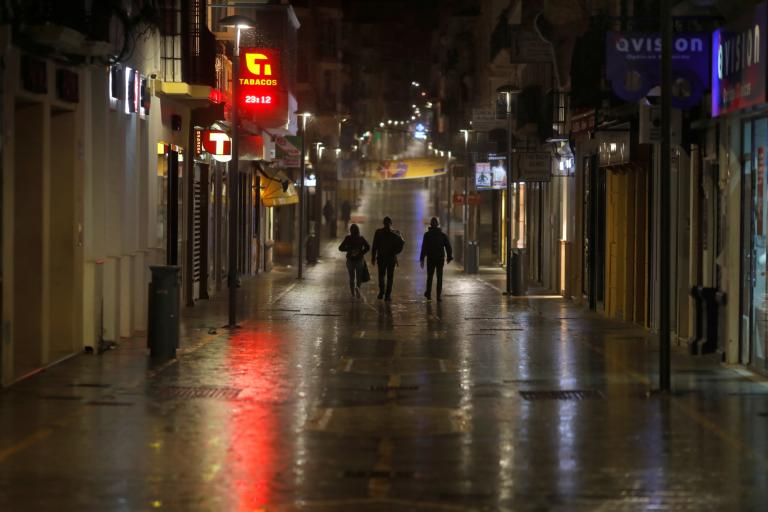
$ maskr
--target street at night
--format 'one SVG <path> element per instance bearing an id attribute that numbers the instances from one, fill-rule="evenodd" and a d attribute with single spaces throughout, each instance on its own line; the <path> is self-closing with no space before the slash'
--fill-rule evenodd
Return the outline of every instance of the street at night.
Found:
<path id="1" fill-rule="evenodd" d="M 168 363 L 148 365 L 141 339 L 132 340 L 101 359 L 81 358 L 18 384 L 2 394 L 0 435 L 7 443 L 0 455 L 0 504 L 4 510 L 338 510 L 342 511 L 545 510 L 760 510 L 766 499 L 765 382 L 748 378 L 742 371 L 677 357 L 674 395 L 653 394 L 657 343 L 640 328 L 606 320 L 553 296 L 499 299 L 499 273 L 465 276 L 448 265 L 443 302 L 423 299 L 423 272 L 418 271 L 416 243 L 408 243 L 396 272 L 392 303 L 377 301 L 375 285 L 365 284 L 361 299 L 347 297 L 343 257 L 330 242 L 321 261 L 299 285 L 287 270 L 243 288 L 242 325 L 232 336 L 220 327 L 226 323 L 226 301 L 213 301 L 185 319 L 180 357 Z M 366 236 L 386 211 L 406 234 L 420 232 L 428 198 L 421 187 L 399 183 L 367 191 L 357 218 Z"/>
<path id="2" fill-rule="evenodd" d="M 768 0 L 5 0 L 0 9 L 0 512 L 179 512 L 763 512 L 768 509 L 768 17 Z"/>

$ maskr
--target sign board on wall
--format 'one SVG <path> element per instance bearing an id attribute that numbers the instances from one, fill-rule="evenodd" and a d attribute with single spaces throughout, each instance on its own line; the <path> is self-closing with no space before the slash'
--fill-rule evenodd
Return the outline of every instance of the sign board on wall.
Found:
<path id="1" fill-rule="evenodd" d="M 544 182 L 551 181 L 552 167 L 551 154 L 547 152 L 522 152 L 516 154 L 516 161 L 518 168 L 518 174 L 520 182 Z"/>
<path id="2" fill-rule="evenodd" d="M 238 84 L 239 90 L 236 102 L 244 119 L 249 119 L 264 127 L 275 127 L 285 125 L 288 121 L 288 97 L 285 80 L 282 71 L 280 50 L 273 48 L 240 48 L 240 70 Z"/>
<path id="3" fill-rule="evenodd" d="M 661 37 L 658 33 L 630 32 L 609 32 L 606 38 L 607 74 L 616 96 L 628 102 L 635 102 L 646 96 L 650 90 L 661 84 Z M 689 108 L 699 103 L 708 86 L 708 35 L 703 33 L 679 33 L 674 35 L 672 55 L 672 80 L 674 84 L 672 103 L 676 108 Z"/>
<path id="4" fill-rule="evenodd" d="M 713 117 L 757 105 L 766 102 L 766 17 L 768 13 L 767 2 L 762 2 L 754 7 L 749 14 L 736 22 L 716 30 L 712 35 L 711 108 Z"/>
<path id="5" fill-rule="evenodd" d="M 301 137 L 297 136 L 279 136 L 275 138 L 275 143 L 277 166 L 285 168 L 299 168 L 301 159 Z"/>
<path id="6" fill-rule="evenodd" d="M 226 132 L 219 130 L 204 130 L 202 134 L 202 143 L 204 151 L 210 154 L 213 159 L 222 162 L 229 162 L 232 158 L 231 138 Z"/>
<path id="7" fill-rule="evenodd" d="M 489 131 L 501 128 L 505 128 L 507 121 L 504 119 L 496 119 L 496 110 L 493 108 L 472 108 L 472 129 L 478 131 Z"/>

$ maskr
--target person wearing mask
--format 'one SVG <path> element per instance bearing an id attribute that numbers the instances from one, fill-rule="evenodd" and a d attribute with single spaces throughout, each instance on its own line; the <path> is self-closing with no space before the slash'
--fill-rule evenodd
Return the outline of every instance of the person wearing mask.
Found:
<path id="1" fill-rule="evenodd" d="M 372 263 L 375 267 L 378 263 L 378 276 L 379 290 L 378 299 L 391 300 L 391 294 L 392 290 L 395 266 L 397 265 L 397 256 L 403 249 L 405 242 L 401 234 L 397 231 L 392 229 L 392 221 L 390 217 L 383 218 L 383 227 L 376 230 L 371 251 L 372 255 Z"/>
<path id="2" fill-rule="evenodd" d="M 443 269 L 445 262 L 450 263 L 452 260 L 452 249 L 448 237 L 441 231 L 439 224 L 439 220 L 432 216 L 428 230 L 424 234 L 422 242 L 420 257 L 420 265 L 423 270 L 425 258 L 427 262 L 427 275 L 426 290 L 424 294 L 427 300 L 431 300 L 431 296 L 433 277 L 436 272 L 437 276 L 436 291 L 437 300 L 441 301 Z"/>
<path id="3" fill-rule="evenodd" d="M 360 228 L 355 224 L 350 225 L 350 234 L 346 236 L 339 247 L 339 251 L 346 252 L 346 264 L 349 276 L 349 286 L 352 297 L 360 297 L 359 285 L 368 280 L 364 277 L 367 272 L 364 256 L 370 249 L 368 242 L 360 234 Z"/>

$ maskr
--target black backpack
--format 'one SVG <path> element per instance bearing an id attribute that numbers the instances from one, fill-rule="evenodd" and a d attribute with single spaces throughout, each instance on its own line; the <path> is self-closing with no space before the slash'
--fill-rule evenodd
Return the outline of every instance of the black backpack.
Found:
<path id="1" fill-rule="evenodd" d="M 393 240 L 392 247 L 395 255 L 399 254 L 403 251 L 405 243 L 404 236 L 398 231 L 394 230 L 391 232 L 393 236 Z"/>

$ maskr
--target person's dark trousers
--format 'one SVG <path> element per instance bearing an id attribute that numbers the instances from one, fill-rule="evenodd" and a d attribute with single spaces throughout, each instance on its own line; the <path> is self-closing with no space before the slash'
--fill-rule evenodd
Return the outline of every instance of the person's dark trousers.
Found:
<path id="1" fill-rule="evenodd" d="M 441 295 L 442 289 L 442 282 L 444 262 L 439 260 L 437 261 L 431 261 L 427 258 L 427 280 L 426 291 L 428 296 L 431 296 L 433 277 L 436 271 L 437 276 L 436 291 L 438 299 Z"/>
<path id="2" fill-rule="evenodd" d="M 392 291 L 394 270 L 397 262 L 394 259 L 389 261 L 383 261 L 381 260 L 377 261 L 378 272 L 379 292 L 386 297 L 390 297 Z M 385 272 L 386 274 L 386 289 L 385 286 Z"/>
<path id="3" fill-rule="evenodd" d="M 349 276 L 349 283 L 350 291 L 354 291 L 356 287 L 360 285 L 360 275 L 362 271 L 362 260 L 347 259 L 346 264 Z"/>

